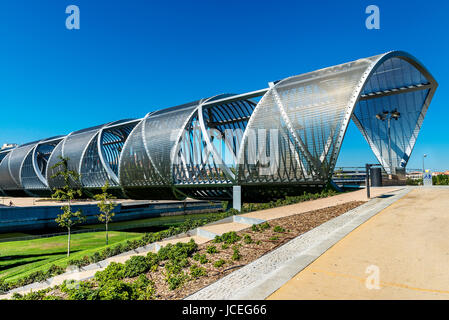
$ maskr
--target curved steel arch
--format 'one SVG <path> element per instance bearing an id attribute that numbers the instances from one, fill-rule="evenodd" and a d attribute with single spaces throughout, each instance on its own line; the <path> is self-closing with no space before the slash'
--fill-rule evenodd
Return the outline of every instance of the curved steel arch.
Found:
<path id="1" fill-rule="evenodd" d="M 357 120 L 356 108 L 362 99 L 383 99 L 383 97 L 406 94 L 424 89 L 428 90 L 425 99 L 419 107 L 419 117 L 412 126 L 419 128 L 437 85 L 436 81 L 424 67 L 412 56 L 402 51 L 393 51 L 388 53 L 343 64 L 288 78 L 271 85 L 257 106 L 249 121 L 239 153 L 239 184 L 244 185 L 266 183 L 314 184 L 326 184 L 331 178 L 349 121 L 352 117 L 368 142 L 381 163 L 385 166 L 385 156 L 377 150 L 372 138 L 377 133 L 371 128 Z M 388 60 L 396 58 L 402 59 L 418 70 L 424 76 L 426 83 L 414 83 L 406 86 L 396 79 L 379 91 L 371 92 L 366 89 L 369 82 Z M 256 145 L 269 130 L 277 134 L 274 144 L 278 146 L 277 154 L 270 153 L 269 163 L 264 164 L 273 167 L 267 171 L 259 161 L 263 152 L 258 146 L 266 147 L 267 143 Z M 405 167 L 411 152 L 419 130 L 414 129 L 414 137 L 410 140 L 402 166 Z M 394 107 L 380 104 L 379 109 Z M 386 167 L 387 172 L 393 172 L 392 168 Z M 384 74 L 393 70 L 383 70 Z M 371 116 L 375 119 L 375 111 Z"/>
<path id="2" fill-rule="evenodd" d="M 429 72 L 416 58 L 402 51 L 393 51 L 387 53 L 287 78 L 269 84 L 269 88 L 238 95 L 224 94 L 149 113 L 143 119 L 128 119 L 109 123 L 73 132 L 66 136 L 46 139 L 22 145 L 14 149 L 0 152 L 0 190 L 7 193 L 22 192 L 34 193 L 63 186 L 60 178 L 50 179 L 57 171 L 51 168 L 63 156 L 69 158 L 69 168 L 81 174 L 80 186 L 96 191 L 108 180 L 114 189 L 121 189 L 126 197 L 149 199 L 180 199 L 187 196 L 205 199 L 222 199 L 231 197 L 231 188 L 238 184 L 260 195 L 254 186 L 268 187 L 287 186 L 309 186 L 324 185 L 330 181 L 350 119 L 354 121 L 379 161 L 389 174 L 406 166 L 414 146 L 425 115 L 438 84 Z M 394 109 L 401 113 L 401 121 L 393 121 L 389 129 L 374 115 Z M 261 97 L 257 103 L 251 99 Z"/>
<path id="3" fill-rule="evenodd" d="M 91 142 L 105 124 L 96 126 L 72 132 L 66 136 L 64 138 L 56 147 L 52 153 L 48 161 L 47 173 L 46 175 L 49 187 L 52 189 L 63 187 L 63 182 L 61 178 L 52 178 L 54 174 L 61 170 L 61 168 L 51 168 L 59 161 L 59 156 L 68 158 L 68 169 L 81 174 L 81 168 L 84 156 Z M 79 182 L 74 184 L 82 187 L 82 177 Z"/>
<path id="4" fill-rule="evenodd" d="M 8 194 L 15 195 L 26 195 L 30 192 L 24 188 L 22 184 L 21 177 L 21 173 L 23 165 L 27 157 L 38 143 L 38 141 L 33 142 L 21 145 L 11 150 L 3 159 L 0 165 L 0 188 Z"/>
<path id="5" fill-rule="evenodd" d="M 146 115 L 130 134 L 124 146 L 120 160 L 119 179 L 123 189 L 128 196 L 135 198 L 146 198 L 175 199 L 180 198 L 173 186 L 173 182 L 171 166 L 172 162 L 172 150 L 176 141 L 176 137 L 182 132 L 183 128 L 193 112 L 198 108 L 199 101 L 190 103 L 158 111 L 152 112 Z"/>
<path id="6" fill-rule="evenodd" d="M 35 145 L 29 152 L 24 160 L 20 170 L 20 181 L 23 188 L 34 194 L 48 195 L 50 190 L 45 176 L 49 158 L 55 147 L 63 138 L 62 136 L 58 136 L 42 140 L 35 144 Z"/>
<path id="7" fill-rule="evenodd" d="M 240 99 L 227 103 L 217 103 L 217 101 L 235 96 L 231 94 L 225 94 L 202 100 L 183 127 L 183 131 L 177 138 L 173 150 L 172 160 L 174 187 L 183 194 L 196 198 L 211 199 L 230 198 L 230 188 L 236 181 L 236 153 L 242 137 L 238 133 L 244 131 L 247 122 L 256 104 L 249 99 Z"/>

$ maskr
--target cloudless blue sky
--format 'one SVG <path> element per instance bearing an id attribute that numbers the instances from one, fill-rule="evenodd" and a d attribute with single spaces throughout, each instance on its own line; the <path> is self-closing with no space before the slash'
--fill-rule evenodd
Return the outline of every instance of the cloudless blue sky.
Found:
<path id="1" fill-rule="evenodd" d="M 147 112 L 226 92 L 239 93 L 267 87 L 267 82 L 396 49 L 410 52 L 427 67 L 440 84 L 428 112 L 408 168 L 421 168 L 422 153 L 428 153 L 427 166 L 435 170 L 449 169 L 449 121 L 448 100 L 449 55 L 448 26 L 449 2 L 440 0 L 409 1 L 295 1 L 211 0 L 159 1 L 47 0 L 43 1 L 3 0 L 0 9 L 0 105 L 1 111 L 0 144 L 7 142 L 24 143 L 123 118 L 143 117 Z M 364 139 L 355 127 L 350 125 L 337 166 L 355 166 L 376 160 Z M 372 3 L 380 7 L 380 30 L 366 30 L 365 25 L 365 8 Z M 72 4 L 80 6 L 80 30 L 68 30 L 65 26 L 65 7 Z"/>

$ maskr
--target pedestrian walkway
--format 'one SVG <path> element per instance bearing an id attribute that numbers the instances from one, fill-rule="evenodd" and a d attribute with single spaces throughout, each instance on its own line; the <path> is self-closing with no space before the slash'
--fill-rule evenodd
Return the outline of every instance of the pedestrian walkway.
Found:
<path id="1" fill-rule="evenodd" d="M 449 232 L 449 188 L 421 188 L 413 190 L 401 199 L 391 205 L 347 235 L 271 295 L 268 299 L 449 299 L 449 242 L 447 236 Z"/>
<path id="2" fill-rule="evenodd" d="M 41 283 L 37 283 L 12 290 L 8 295 L 0 295 L 0 299 L 10 298 L 13 292 L 17 292 L 23 294 L 29 292 L 43 289 L 60 284 L 65 280 L 73 279 L 78 280 L 85 280 L 93 277 L 95 272 L 103 270 L 112 262 L 118 262 L 123 263 L 134 255 L 145 255 L 149 252 L 155 252 L 169 243 L 173 244 L 179 242 L 187 242 L 192 239 L 199 244 L 204 243 L 213 239 L 217 235 L 232 231 L 238 231 L 246 228 L 257 222 L 261 222 L 320 209 L 353 201 L 366 201 L 366 191 L 362 189 L 357 191 L 341 194 L 331 197 L 308 201 L 281 207 L 257 211 L 227 218 L 220 222 L 213 223 L 196 229 L 185 235 L 174 237 L 160 241 L 118 256 L 112 257 L 98 263 L 82 268 L 79 272 L 71 273 L 65 273 L 55 277 L 49 281 Z M 372 188 L 370 196 L 374 197 L 391 192 L 398 189 L 397 187 L 384 187 L 380 188 Z"/>

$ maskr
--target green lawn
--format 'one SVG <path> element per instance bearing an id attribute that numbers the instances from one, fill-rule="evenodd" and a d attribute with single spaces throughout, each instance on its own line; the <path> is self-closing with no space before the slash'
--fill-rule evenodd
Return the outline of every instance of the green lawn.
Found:
<path id="1" fill-rule="evenodd" d="M 43 238 L 31 240 L 4 242 L 0 243 L 0 277 L 9 281 L 26 275 L 32 272 L 40 270 L 45 270 L 53 264 L 66 267 L 68 260 L 74 258 L 78 258 L 106 247 L 105 242 L 105 232 L 86 232 L 72 235 L 70 258 L 66 257 L 67 241 L 67 236 L 57 236 L 49 238 Z M 140 238 L 143 234 L 137 233 L 111 231 L 109 234 L 109 245 L 112 245 L 129 240 Z"/>
<path id="2" fill-rule="evenodd" d="M 14 233 L 4 233 L 0 234 L 0 240 L 3 239 L 15 238 L 20 237 L 24 237 L 29 236 L 29 234 L 16 232 L 12 232 Z"/>
<path id="3" fill-rule="evenodd" d="M 177 215 L 169 216 L 153 217 L 136 220 L 123 221 L 117 222 L 111 222 L 109 225 L 109 230 L 120 230 L 136 228 L 149 227 L 154 226 L 160 228 L 168 228 L 171 226 L 176 226 L 181 224 L 188 219 L 196 220 L 197 219 L 203 219 L 208 218 L 217 214 L 218 213 L 198 213 L 200 214 Z M 77 228 L 79 229 L 103 229 L 105 224 L 93 224 L 91 225 L 82 225 Z"/>
<path id="4" fill-rule="evenodd" d="M 70 258 L 66 258 L 67 239 L 67 235 L 28 240 L 0 242 L 0 278 L 10 281 L 20 278 L 36 271 L 45 271 L 53 264 L 60 266 L 66 267 L 69 259 L 80 258 L 105 248 L 105 232 L 88 232 L 82 233 L 72 234 L 71 249 L 71 253 Z M 120 230 L 138 227 L 149 227 L 153 226 L 164 229 L 181 224 L 187 219 L 193 219 L 206 218 L 217 213 L 211 213 L 209 214 L 196 214 L 176 216 L 168 216 L 136 220 L 110 223 L 110 230 L 116 229 Z M 109 231 L 109 246 L 129 240 L 141 238 L 142 233 L 117 231 Z M 94 225 L 86 225 L 78 227 L 78 230 L 87 230 L 91 229 L 104 228 L 104 224 L 98 224 Z M 26 236 L 27 234 L 16 233 L 18 234 L 5 234 L 3 238 Z"/>

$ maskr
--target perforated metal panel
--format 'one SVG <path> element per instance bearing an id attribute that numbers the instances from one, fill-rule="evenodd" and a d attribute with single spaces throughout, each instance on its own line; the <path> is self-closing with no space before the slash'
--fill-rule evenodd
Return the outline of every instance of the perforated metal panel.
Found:
<path id="1" fill-rule="evenodd" d="M 432 87 L 431 81 L 413 65 L 402 58 L 395 57 L 385 61 L 378 66 L 365 85 L 362 95 L 353 113 L 353 119 L 374 152 L 376 156 L 387 172 L 392 173 L 397 169 L 406 166 L 415 143 L 427 108 L 426 101 Z M 400 118 L 396 120 L 390 119 L 390 135 L 388 135 L 388 119 L 381 121 L 375 117 L 384 111 L 391 111 L 393 110 L 400 112 Z"/>
<path id="2" fill-rule="evenodd" d="M 246 130 L 240 156 L 239 182 L 243 184 L 258 183 L 326 183 L 333 169 L 332 164 L 332 158 L 336 157 L 335 148 L 339 136 L 348 116 L 348 104 L 353 93 L 362 76 L 379 56 L 364 59 L 285 79 L 273 85 L 260 101 L 253 114 Z"/>
<path id="3" fill-rule="evenodd" d="M 42 189 L 46 189 L 47 187 L 39 178 L 36 173 L 33 163 L 34 157 L 34 149 L 28 153 L 28 154 L 23 163 L 23 165 L 21 171 L 21 181 L 23 188 L 29 190 Z"/>
<path id="4" fill-rule="evenodd" d="M 28 154 L 24 161 L 22 166 L 20 175 L 21 179 L 21 183 L 24 189 L 33 191 L 38 190 L 49 190 L 46 178 L 45 177 L 47 168 L 48 160 L 51 154 L 55 147 L 59 142 L 62 138 L 53 137 L 49 139 L 42 141 L 36 144 L 33 148 Z"/>
<path id="5" fill-rule="evenodd" d="M 248 100 L 238 100 L 228 103 L 209 106 L 201 104 L 193 114 L 186 126 L 175 149 L 175 155 L 173 163 L 173 177 L 175 186 L 185 194 L 196 198 L 209 199 L 230 198 L 230 187 L 235 181 L 236 165 L 236 157 L 245 128 L 256 104 Z M 222 95 L 203 101 L 208 102 L 216 101 L 233 95 Z M 210 186 L 204 189 L 203 185 Z"/>
<path id="6" fill-rule="evenodd" d="M 394 51 L 385 54 L 374 56 L 269 83 L 269 88 L 238 95 L 227 94 L 153 112 L 139 120 L 128 119 L 73 132 L 56 145 L 48 145 L 47 140 L 23 145 L 9 152 L 0 152 L 0 190 L 15 190 L 23 187 L 27 190 L 46 189 L 47 183 L 51 188 L 62 187 L 62 178 L 50 179 L 57 171 L 50 168 L 60 160 L 58 156 L 69 157 L 69 168 L 81 174 L 81 186 L 96 190 L 108 180 L 112 187 L 122 187 L 128 197 L 148 199 L 175 199 L 187 196 L 206 199 L 230 198 L 232 185 L 243 185 L 242 191 L 259 192 L 257 188 L 271 186 L 313 186 L 326 184 L 331 178 L 349 121 L 353 120 L 369 144 L 379 161 L 389 173 L 406 166 L 414 146 L 425 115 L 438 84 L 420 62 L 406 52 Z M 394 111 L 401 116 L 396 120 L 390 120 L 390 131 L 386 122 L 375 117 L 381 113 Z M 262 96 L 257 103 L 249 99 Z"/>
<path id="7" fill-rule="evenodd" d="M 380 126 L 385 124 L 376 123 L 375 113 L 386 107 L 395 107 L 404 116 L 392 125 L 391 139 L 394 157 L 393 166 L 405 167 L 417 136 L 424 115 L 437 84 L 427 71 L 414 58 L 403 52 L 393 52 L 364 59 L 282 80 L 273 85 L 258 104 L 249 122 L 239 156 L 239 184 L 279 183 L 310 184 L 324 184 L 330 181 L 349 119 L 354 111 L 354 119 L 381 163 L 389 171 L 387 151 L 388 147 L 386 133 Z M 411 67 L 406 61 L 413 62 L 416 68 Z"/>
<path id="8" fill-rule="evenodd" d="M 12 176 L 9 169 L 9 161 L 11 154 L 12 153 L 8 153 L 3 159 L 0 164 L 0 188 L 3 190 L 19 189 L 20 187 L 15 181 Z"/>
<path id="9" fill-rule="evenodd" d="M 25 145 L 20 146 L 11 151 L 9 155 L 8 162 L 9 171 L 11 176 L 15 183 L 15 188 L 12 184 L 8 187 L 4 190 L 11 189 L 23 189 L 21 181 L 21 170 L 23 163 L 25 159 L 35 146 L 36 146 L 37 142 L 33 142 Z"/>
<path id="10" fill-rule="evenodd" d="M 48 160 L 47 168 L 45 176 L 49 187 L 53 190 L 55 188 L 61 187 L 64 183 L 63 178 L 59 176 L 55 176 L 55 174 L 59 171 L 58 168 L 52 168 L 55 164 L 59 162 L 62 155 L 62 149 L 64 141 L 65 140 L 61 140 L 54 149 L 50 156 Z"/>

